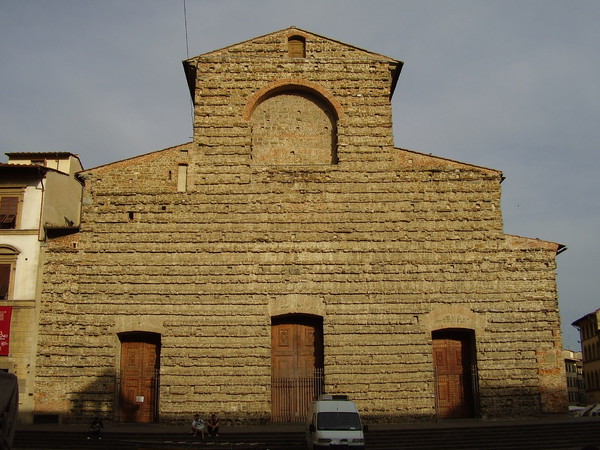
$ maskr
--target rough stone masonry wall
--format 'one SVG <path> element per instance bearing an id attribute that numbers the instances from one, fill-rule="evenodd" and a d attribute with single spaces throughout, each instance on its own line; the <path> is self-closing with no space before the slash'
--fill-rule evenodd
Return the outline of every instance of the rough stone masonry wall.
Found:
<path id="1" fill-rule="evenodd" d="M 197 411 L 247 423 L 270 419 L 270 317 L 287 313 L 309 313 L 323 316 L 326 384 L 329 392 L 348 393 L 370 420 L 396 420 L 434 416 L 432 330 L 453 327 L 475 329 L 483 416 L 524 415 L 549 408 L 545 398 L 561 392 L 556 386 L 562 364 L 551 359 L 560 346 L 553 246 L 529 245 L 531 241 L 505 237 L 501 227 L 499 172 L 392 149 L 388 61 L 366 62 L 362 52 L 335 48 L 338 44 L 323 40 L 320 55 L 350 52 L 345 58 L 310 64 L 311 40 L 307 42 L 307 62 L 283 61 L 282 38 L 270 37 L 226 50 L 227 55 L 211 54 L 198 61 L 195 142 L 88 171 L 81 232 L 77 243 L 54 240 L 48 256 L 40 333 L 36 402 L 38 409 L 58 411 L 77 420 L 100 411 L 110 413 L 113 402 L 111 380 L 119 358 L 118 332 L 137 330 L 161 333 L 161 421 L 182 421 Z M 312 166 L 261 166 L 251 163 L 251 130 L 243 112 L 254 93 L 278 80 L 303 78 L 319 84 L 339 102 L 338 141 L 339 164 Z M 178 193 L 176 175 L 180 164 L 188 164 L 187 191 Z M 271 50 L 274 58 L 255 58 L 253 51 L 264 56 Z"/>
<path id="2" fill-rule="evenodd" d="M 243 45 L 208 54 L 193 60 L 198 85 L 195 96 L 195 122 L 194 140 L 201 149 L 202 162 L 196 169 L 195 184 L 249 181 L 252 146 L 249 117 L 263 90 L 274 90 L 291 85 L 298 85 L 312 89 L 334 101 L 340 116 L 337 125 L 339 162 L 344 164 L 346 170 L 380 170 L 390 163 L 393 144 L 390 97 L 391 81 L 390 65 L 393 60 L 317 37 L 307 38 L 307 58 L 288 58 L 287 53 L 287 39 L 285 33 L 280 33 Z"/>

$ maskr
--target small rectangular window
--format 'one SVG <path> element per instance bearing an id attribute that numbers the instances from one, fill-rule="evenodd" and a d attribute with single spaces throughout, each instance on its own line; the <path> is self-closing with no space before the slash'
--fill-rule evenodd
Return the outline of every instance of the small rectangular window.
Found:
<path id="1" fill-rule="evenodd" d="M 177 192 L 186 192 L 187 188 L 187 177 L 188 165 L 186 164 L 180 164 L 178 167 Z"/>
<path id="2" fill-rule="evenodd" d="M 2 196 L 0 199 L 0 229 L 15 229 L 16 227 L 19 198 L 10 196 Z"/>
<path id="3" fill-rule="evenodd" d="M 288 56 L 294 58 L 304 58 L 306 54 L 305 47 L 305 38 L 298 36 L 293 36 L 288 39 Z"/>
<path id="4" fill-rule="evenodd" d="M 8 299 L 9 289 L 10 286 L 11 264 L 0 263 L 0 300 L 4 300 Z"/>

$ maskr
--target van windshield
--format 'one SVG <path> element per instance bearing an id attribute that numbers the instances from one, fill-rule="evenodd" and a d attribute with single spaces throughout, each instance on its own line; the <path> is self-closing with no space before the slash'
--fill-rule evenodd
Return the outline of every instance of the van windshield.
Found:
<path id="1" fill-rule="evenodd" d="M 317 414 L 317 430 L 360 430 L 361 426 L 359 416 L 357 413 L 349 412 L 322 412 Z"/>

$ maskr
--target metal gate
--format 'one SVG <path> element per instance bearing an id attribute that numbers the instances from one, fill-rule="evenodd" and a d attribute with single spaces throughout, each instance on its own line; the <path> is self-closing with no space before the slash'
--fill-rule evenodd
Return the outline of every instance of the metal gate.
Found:
<path id="1" fill-rule="evenodd" d="M 272 377 L 272 386 L 271 390 L 272 400 L 272 422 L 302 422 L 306 419 L 306 415 L 312 401 L 317 399 L 324 391 L 324 376 L 323 369 L 315 369 L 314 376 L 302 377 Z"/>

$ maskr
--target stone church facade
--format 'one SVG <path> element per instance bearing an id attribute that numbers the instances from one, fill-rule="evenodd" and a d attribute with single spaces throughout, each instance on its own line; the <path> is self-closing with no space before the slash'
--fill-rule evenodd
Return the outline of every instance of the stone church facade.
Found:
<path id="1" fill-rule="evenodd" d="M 80 232 L 52 240 L 48 248 L 40 323 L 35 402 L 38 414 L 55 414 L 76 422 L 97 414 L 123 422 L 182 422 L 198 411 L 205 416 L 214 412 L 233 424 L 302 421 L 307 401 L 320 393 L 344 393 L 356 401 L 368 422 L 431 419 L 437 417 L 510 417 L 562 412 L 567 408 L 555 272 L 560 244 L 504 234 L 500 206 L 500 171 L 393 147 L 391 102 L 402 62 L 292 27 L 186 60 L 183 65 L 194 104 L 194 141 L 81 172 L 85 185 Z"/>

